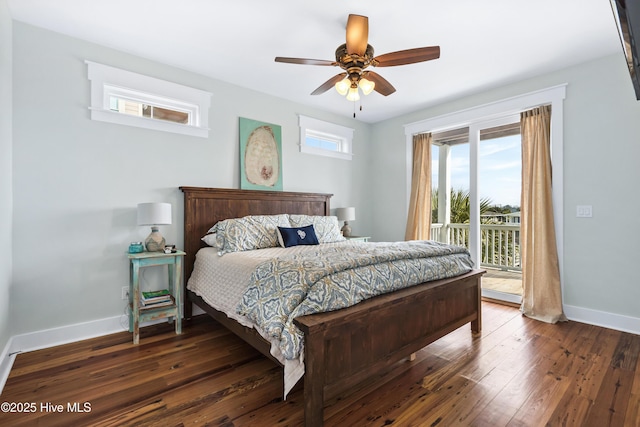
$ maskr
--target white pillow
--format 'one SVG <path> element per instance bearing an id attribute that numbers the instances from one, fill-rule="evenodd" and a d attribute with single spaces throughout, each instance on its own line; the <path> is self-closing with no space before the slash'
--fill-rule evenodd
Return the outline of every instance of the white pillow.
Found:
<path id="1" fill-rule="evenodd" d="M 210 233 L 201 238 L 202 242 L 203 241 L 209 246 L 211 246 L 220 249 L 222 248 L 217 241 L 217 233 Z"/>

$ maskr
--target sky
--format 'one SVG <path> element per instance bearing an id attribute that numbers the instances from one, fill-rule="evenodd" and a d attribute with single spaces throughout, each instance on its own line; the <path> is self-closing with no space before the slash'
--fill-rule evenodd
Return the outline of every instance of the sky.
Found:
<path id="1" fill-rule="evenodd" d="M 479 185 L 481 198 L 489 198 L 492 205 L 503 205 L 520 206 L 521 172 L 521 152 L 520 135 L 506 137 L 480 141 L 480 170 Z M 453 189 L 469 190 L 469 144 L 462 144 L 451 147 L 451 184 Z M 432 182 L 435 187 L 438 181 L 438 146 L 432 146 Z"/>

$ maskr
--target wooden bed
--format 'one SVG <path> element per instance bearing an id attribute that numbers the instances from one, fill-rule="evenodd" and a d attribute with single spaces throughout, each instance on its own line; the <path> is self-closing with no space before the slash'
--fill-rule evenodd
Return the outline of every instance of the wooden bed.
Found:
<path id="1" fill-rule="evenodd" d="M 479 333 L 481 329 L 481 277 L 484 271 L 475 270 L 454 278 L 430 282 L 376 297 L 351 307 L 332 312 L 303 316 L 293 320 L 305 335 L 305 363 L 304 388 L 305 426 L 323 426 L 323 408 L 325 399 L 349 388 L 368 377 L 378 373 L 466 323 L 470 323 L 472 332 Z M 193 270 L 196 252 L 205 244 L 200 240 L 212 225 L 221 220 L 259 214 L 267 215 L 283 213 L 317 215 L 330 215 L 330 194 L 282 192 L 186 187 L 180 187 L 184 194 L 184 222 L 185 278 L 189 278 Z M 253 329 L 242 326 L 211 307 L 185 286 L 185 319 L 192 316 L 192 302 L 268 357 L 275 360 L 270 354 L 270 344 Z"/>

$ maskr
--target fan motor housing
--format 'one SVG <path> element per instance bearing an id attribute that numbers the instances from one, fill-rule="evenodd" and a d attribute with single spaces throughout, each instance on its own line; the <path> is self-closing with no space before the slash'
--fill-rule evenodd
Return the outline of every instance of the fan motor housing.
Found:
<path id="1" fill-rule="evenodd" d="M 347 50 L 346 44 L 341 44 L 336 50 L 335 54 L 336 58 L 336 62 L 340 65 L 340 67 L 346 70 L 350 68 L 357 67 L 363 69 L 370 65 L 374 55 L 374 48 L 368 44 L 364 56 L 361 56 L 355 53 L 350 55 Z"/>

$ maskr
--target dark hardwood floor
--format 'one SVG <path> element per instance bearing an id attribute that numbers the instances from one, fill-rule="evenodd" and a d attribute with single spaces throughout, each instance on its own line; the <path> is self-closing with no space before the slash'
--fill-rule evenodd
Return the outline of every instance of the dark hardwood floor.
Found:
<path id="1" fill-rule="evenodd" d="M 488 302 L 483 302 L 483 333 L 477 337 L 472 336 L 468 325 L 422 349 L 413 362 L 400 362 L 387 372 L 328 402 L 325 408 L 325 426 L 441 426 L 462 425 L 485 426 L 640 426 L 640 336 L 573 322 L 551 325 L 523 318 L 517 309 Z M 142 329 L 140 345 L 134 346 L 128 332 L 18 355 L 0 400 L 14 403 L 14 409 L 35 410 L 29 413 L 0 413 L 0 426 L 113 426 L 130 425 L 171 426 L 300 426 L 303 420 L 302 389 L 295 390 L 285 402 L 281 399 L 282 371 L 272 362 L 208 318 L 201 317 L 185 325 L 183 335 L 176 336 L 171 325 L 163 324 Z"/>

